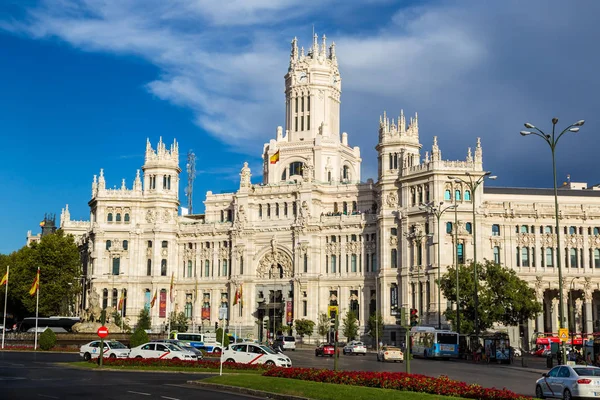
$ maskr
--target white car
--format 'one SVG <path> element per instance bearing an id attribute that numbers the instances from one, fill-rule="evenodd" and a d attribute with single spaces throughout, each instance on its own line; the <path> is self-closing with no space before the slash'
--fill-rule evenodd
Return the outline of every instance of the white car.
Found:
<path id="1" fill-rule="evenodd" d="M 168 343 L 158 343 L 150 342 L 131 349 L 129 354 L 129 358 L 147 358 L 170 359 L 174 360 L 197 361 L 197 355 L 182 349 L 174 344 Z"/>
<path id="2" fill-rule="evenodd" d="M 542 374 L 542 377 L 536 381 L 536 397 L 542 399 L 546 397 L 556 397 L 570 400 L 573 398 L 588 398 L 597 397 L 600 392 L 600 368 L 591 366 L 585 366 L 581 365 L 571 366 L 560 365 L 553 368 L 547 373 Z"/>
<path id="3" fill-rule="evenodd" d="M 366 357 L 366 347 L 363 342 L 357 341 L 350 341 L 343 349 L 344 356 L 345 355 L 350 354 L 354 354 L 356 355 L 361 354 Z"/>
<path id="4" fill-rule="evenodd" d="M 402 363 L 404 360 L 404 355 L 401 349 L 396 347 L 388 346 L 382 346 L 379 351 L 377 355 L 377 361 L 381 361 L 385 362 L 389 361 L 400 362 Z"/>
<path id="5" fill-rule="evenodd" d="M 117 341 L 104 341 L 104 353 L 103 357 L 110 358 L 127 358 L 130 351 L 128 347 L 121 343 Z M 100 353 L 100 340 L 95 340 L 80 347 L 80 355 L 85 361 L 89 361 L 91 359 L 99 357 Z"/>
<path id="6" fill-rule="evenodd" d="M 241 363 L 246 364 L 258 364 L 273 365 L 283 367 L 292 367 L 292 362 L 290 358 L 281 353 L 277 353 L 267 346 L 256 344 L 242 343 L 228 346 L 224 351 L 222 357 L 225 362 Z"/>
<path id="7" fill-rule="evenodd" d="M 294 351 L 296 350 L 296 346 L 295 339 L 293 336 L 281 336 L 276 339 L 275 344 L 276 345 L 280 346 L 284 351 L 286 350 L 290 350 Z"/>

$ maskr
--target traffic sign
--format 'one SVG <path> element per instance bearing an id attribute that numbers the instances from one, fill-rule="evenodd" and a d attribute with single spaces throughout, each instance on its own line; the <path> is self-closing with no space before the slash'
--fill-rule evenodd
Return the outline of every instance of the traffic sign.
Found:
<path id="1" fill-rule="evenodd" d="M 569 331 L 568 333 L 568 328 L 562 328 L 560 329 L 559 330 L 559 337 L 561 341 L 566 342 L 568 341 Z"/>
<path id="2" fill-rule="evenodd" d="M 98 328 L 97 333 L 97 334 L 100 338 L 104 338 L 108 336 L 109 332 L 107 328 L 108 327 L 102 326 Z"/>

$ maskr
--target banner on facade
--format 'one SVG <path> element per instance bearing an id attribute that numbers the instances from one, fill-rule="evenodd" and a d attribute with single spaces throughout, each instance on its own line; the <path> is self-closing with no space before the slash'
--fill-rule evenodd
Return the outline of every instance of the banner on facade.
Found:
<path id="1" fill-rule="evenodd" d="M 222 307 L 219 307 L 219 318 L 220 320 L 227 319 L 228 311 L 228 307 L 224 306 L 220 306 Z"/>
<path id="2" fill-rule="evenodd" d="M 390 306 L 391 314 L 392 316 L 396 316 L 400 315 L 400 311 L 398 307 L 398 286 L 396 285 L 392 285 L 390 289 Z"/>
<path id="3" fill-rule="evenodd" d="M 293 313 L 292 308 L 293 310 L 293 305 L 292 301 L 287 301 L 286 304 L 286 321 L 288 325 L 292 325 L 293 319 Z"/>
<path id="4" fill-rule="evenodd" d="M 201 310 L 201 319 L 204 320 L 210 320 L 210 306 L 208 305 L 204 305 Z"/>
<path id="5" fill-rule="evenodd" d="M 159 317 L 161 318 L 165 318 L 166 316 L 167 296 L 167 294 L 165 290 L 161 290 L 160 294 L 159 303 Z"/>
<path id="6" fill-rule="evenodd" d="M 328 317 L 331 319 L 335 318 L 338 313 L 338 306 L 328 306 Z"/>

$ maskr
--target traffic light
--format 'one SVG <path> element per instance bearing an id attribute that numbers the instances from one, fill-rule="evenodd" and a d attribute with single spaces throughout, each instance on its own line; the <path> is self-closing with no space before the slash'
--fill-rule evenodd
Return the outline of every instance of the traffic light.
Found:
<path id="1" fill-rule="evenodd" d="M 266 318 L 264 318 L 263 321 L 263 329 L 268 330 L 269 326 L 269 320 Z"/>
<path id="2" fill-rule="evenodd" d="M 418 325 L 419 321 L 418 310 L 413 308 L 410 311 L 410 326 L 414 326 Z"/>
<path id="3" fill-rule="evenodd" d="M 218 328 L 218 321 L 216 321 L 215 324 L 215 332 Z"/>

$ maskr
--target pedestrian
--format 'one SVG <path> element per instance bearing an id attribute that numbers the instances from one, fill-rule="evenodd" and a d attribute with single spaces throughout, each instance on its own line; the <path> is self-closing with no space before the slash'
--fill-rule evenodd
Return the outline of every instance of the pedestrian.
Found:
<path id="1" fill-rule="evenodd" d="M 479 362 L 481 361 L 482 351 L 482 346 L 480 345 L 478 345 L 477 348 L 475 355 L 475 362 Z"/>

